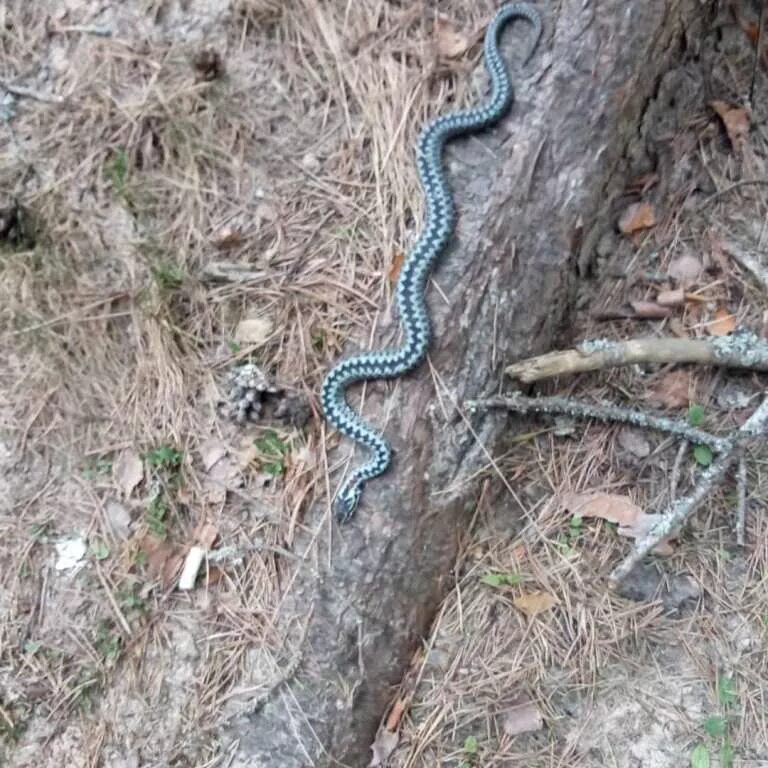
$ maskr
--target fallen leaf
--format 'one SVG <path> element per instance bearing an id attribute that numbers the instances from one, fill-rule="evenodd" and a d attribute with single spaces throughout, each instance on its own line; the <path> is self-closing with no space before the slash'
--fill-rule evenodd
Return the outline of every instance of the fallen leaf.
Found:
<path id="1" fill-rule="evenodd" d="M 385 729 L 392 732 L 397 730 L 403 715 L 408 705 L 408 699 L 404 697 L 399 697 L 393 706 L 387 718 Z"/>
<path id="2" fill-rule="evenodd" d="M 662 306 L 654 302 L 641 300 L 638 300 L 629 302 L 632 308 L 636 317 L 647 319 L 659 319 L 668 317 L 672 314 L 672 310 L 668 307 Z"/>
<path id="3" fill-rule="evenodd" d="M 184 554 L 180 548 L 165 540 L 160 539 L 148 534 L 140 541 L 140 548 L 147 558 L 146 565 L 148 573 L 152 578 L 160 580 L 164 587 L 168 587 L 173 582 L 183 566 Z"/>
<path id="4" fill-rule="evenodd" d="M 630 204 L 626 209 L 619 219 L 618 225 L 620 232 L 626 235 L 645 229 L 652 227 L 656 224 L 656 216 L 654 207 L 650 203 L 644 202 Z"/>
<path id="5" fill-rule="evenodd" d="M 689 407 L 691 394 L 691 384 L 690 373 L 685 370 L 674 370 L 661 377 L 647 393 L 644 398 L 669 408 Z"/>
<path id="6" fill-rule="evenodd" d="M 193 534 L 194 540 L 207 550 L 212 549 L 215 542 L 219 535 L 218 528 L 211 523 L 205 522 L 196 527 Z"/>
<path id="7" fill-rule="evenodd" d="M 550 609 L 560 602 L 557 597 L 548 593 L 541 591 L 524 594 L 513 600 L 513 605 L 529 617 L 532 617 Z"/>
<path id="8" fill-rule="evenodd" d="M 113 477 L 118 486 L 127 498 L 135 488 L 143 480 L 143 464 L 138 454 L 132 451 L 124 451 L 118 457 L 113 467 Z"/>
<path id="9" fill-rule="evenodd" d="M 714 320 L 706 325 L 706 330 L 710 335 L 719 336 L 724 336 L 730 334 L 736 329 L 737 325 L 736 317 L 726 309 L 721 307 L 715 311 Z"/>
<path id="10" fill-rule="evenodd" d="M 526 700 L 515 704 L 504 712 L 502 718 L 502 729 L 508 736 L 514 736 L 523 733 L 540 730 L 544 724 L 542 714 L 536 704 L 530 700 Z"/>
<path id="11" fill-rule="evenodd" d="M 263 344 L 269 336 L 272 330 L 272 321 L 266 318 L 250 318 L 241 321 L 236 328 L 234 336 L 235 340 L 242 343 L 255 344 Z"/>
<path id="12" fill-rule="evenodd" d="M 438 18 L 436 22 L 437 45 L 439 56 L 446 58 L 457 58 L 466 52 L 469 46 L 469 41 L 466 36 L 457 31 L 453 24 L 447 20 Z"/>
<path id="13" fill-rule="evenodd" d="M 669 275 L 675 279 L 683 288 L 687 288 L 696 283 L 700 278 L 703 270 L 703 266 L 700 260 L 691 254 L 684 254 L 671 261 L 668 270 Z"/>
<path id="14" fill-rule="evenodd" d="M 227 250 L 235 247 L 241 244 L 243 240 L 243 235 L 240 228 L 228 225 L 221 228 L 214 236 L 213 241 L 217 249 L 222 250 Z"/>
<path id="15" fill-rule="evenodd" d="M 726 102 L 718 100 L 710 102 L 710 105 L 722 120 L 732 147 L 736 152 L 740 153 L 743 151 L 750 129 L 750 112 L 746 108 L 734 107 Z"/>
<path id="16" fill-rule="evenodd" d="M 620 446 L 625 450 L 640 458 L 648 457 L 651 451 L 651 447 L 648 441 L 640 431 L 632 428 L 625 427 L 620 430 L 618 437 L 618 441 Z"/>
<path id="17" fill-rule="evenodd" d="M 389 731 L 384 728 L 379 730 L 371 748 L 373 754 L 369 766 L 372 767 L 385 765 L 393 751 L 397 746 L 399 741 L 399 737 L 398 733 Z"/>
<path id="18" fill-rule="evenodd" d="M 207 473 L 210 469 L 227 454 L 227 448 L 223 442 L 215 438 L 209 438 L 203 442 L 200 447 L 200 451 L 203 467 Z"/>
<path id="19" fill-rule="evenodd" d="M 662 291 L 657 295 L 656 300 L 657 304 L 666 307 L 673 307 L 682 306 L 686 300 L 684 288 L 682 286 L 677 289 Z"/>
<path id="20" fill-rule="evenodd" d="M 397 282 L 401 270 L 404 262 L 405 256 L 403 251 L 399 249 L 396 249 L 393 255 L 392 263 L 389 270 L 388 275 L 391 285 L 394 286 Z"/>
<path id="21" fill-rule="evenodd" d="M 562 501 L 563 507 L 570 511 L 573 515 L 584 518 L 597 517 L 612 523 L 616 523 L 620 525 L 630 525 L 643 513 L 642 509 L 627 497 L 622 495 L 597 492 L 590 493 L 570 493 L 565 495 Z"/>
<path id="22" fill-rule="evenodd" d="M 121 503 L 113 499 L 106 501 L 105 510 L 105 515 L 110 527 L 116 534 L 125 536 L 128 532 L 131 522 L 131 516 L 129 510 Z"/>

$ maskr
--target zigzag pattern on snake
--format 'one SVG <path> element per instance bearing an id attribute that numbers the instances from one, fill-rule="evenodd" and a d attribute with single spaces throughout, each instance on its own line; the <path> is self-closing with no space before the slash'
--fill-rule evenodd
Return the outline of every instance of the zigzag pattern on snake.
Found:
<path id="1" fill-rule="evenodd" d="M 326 420 L 341 433 L 370 449 L 372 455 L 369 461 L 353 471 L 337 494 L 335 506 L 337 519 L 342 523 L 352 518 L 358 505 L 365 482 L 384 473 L 391 463 L 391 449 L 384 437 L 363 421 L 347 402 L 344 391 L 352 384 L 367 380 L 396 378 L 412 370 L 426 357 L 431 337 L 431 325 L 425 298 L 426 285 L 431 268 L 452 234 L 456 217 L 453 201 L 441 164 L 442 149 L 447 140 L 460 135 L 477 132 L 495 123 L 505 114 L 513 100 L 513 89 L 498 47 L 502 27 L 514 19 L 524 19 L 533 26 L 533 44 L 525 61 L 529 60 L 537 46 L 542 32 L 542 22 L 538 9 L 525 3 L 510 3 L 499 9 L 487 28 L 484 45 L 485 66 L 490 77 L 491 91 L 489 99 L 481 106 L 438 117 L 424 127 L 419 137 L 416 150 L 417 168 L 425 199 L 425 217 L 422 232 L 402 267 L 396 289 L 396 301 L 405 336 L 403 344 L 399 347 L 364 353 L 341 361 L 328 374 L 322 385 L 321 401 Z"/>

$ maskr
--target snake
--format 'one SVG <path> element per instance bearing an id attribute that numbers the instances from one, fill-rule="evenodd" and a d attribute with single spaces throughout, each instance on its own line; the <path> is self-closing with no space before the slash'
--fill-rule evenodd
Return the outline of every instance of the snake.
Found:
<path id="1" fill-rule="evenodd" d="M 509 108 L 513 100 L 513 89 L 499 45 L 502 30 L 512 20 L 526 20 L 533 28 L 533 42 L 523 64 L 528 62 L 537 48 L 542 32 L 542 18 L 536 7 L 526 3 L 508 3 L 497 10 L 487 27 L 484 42 L 484 61 L 490 80 L 490 95 L 482 105 L 435 117 L 422 128 L 416 143 L 416 166 L 425 201 L 424 219 L 420 234 L 401 267 L 396 286 L 395 296 L 399 319 L 403 330 L 403 341 L 399 346 L 366 352 L 341 360 L 326 375 L 321 388 L 321 407 L 326 421 L 339 432 L 369 450 L 369 460 L 351 472 L 338 490 L 333 504 L 337 521 L 342 524 L 352 519 L 358 507 L 366 482 L 387 472 L 392 460 L 392 449 L 385 437 L 361 418 L 347 402 L 346 389 L 358 382 L 397 378 L 415 369 L 426 357 L 432 337 L 432 329 L 425 295 L 430 271 L 452 236 L 456 221 L 455 207 L 441 161 L 442 151 L 447 141 L 456 137 L 481 131 L 497 123 Z"/>

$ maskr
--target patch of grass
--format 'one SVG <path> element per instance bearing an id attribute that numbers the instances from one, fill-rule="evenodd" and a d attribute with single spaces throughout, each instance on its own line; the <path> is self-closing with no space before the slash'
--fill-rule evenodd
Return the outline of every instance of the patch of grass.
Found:
<path id="1" fill-rule="evenodd" d="M 156 496 L 150 501 L 145 514 L 145 523 L 152 534 L 158 538 L 165 539 L 168 534 L 167 519 L 169 512 L 169 506 L 162 492 Z"/>
<path id="2" fill-rule="evenodd" d="M 504 585 L 514 586 L 520 584 L 523 579 L 521 575 L 509 572 L 496 572 L 492 571 L 484 574 L 480 579 L 481 583 L 485 584 L 492 587 L 498 587 Z"/>
<path id="3" fill-rule="evenodd" d="M 459 764 L 459 768 L 469 768 L 475 764 L 478 756 L 478 740 L 474 735 L 470 735 L 465 740 L 463 747 L 464 757 Z"/>
<path id="4" fill-rule="evenodd" d="M 126 190 L 126 185 L 128 177 L 128 156 L 124 148 L 118 148 L 105 166 L 104 171 L 105 176 L 119 195 L 124 195 Z"/>
<path id="5" fill-rule="evenodd" d="M 119 658 L 122 646 L 122 640 L 120 635 L 116 630 L 113 622 L 106 620 L 101 620 L 97 626 L 94 644 L 96 649 L 108 665 L 114 665 Z"/>
<path id="6" fill-rule="evenodd" d="M 158 447 L 148 452 L 145 456 L 145 458 L 153 468 L 166 472 L 173 472 L 179 469 L 184 459 L 184 454 L 167 444 L 163 444 Z"/>
<path id="7" fill-rule="evenodd" d="M 161 264 L 151 269 L 151 273 L 159 289 L 166 292 L 178 290 L 183 284 L 185 277 L 185 272 L 180 266 L 173 264 Z"/>
<path id="8" fill-rule="evenodd" d="M 253 442 L 255 446 L 260 452 L 260 464 L 262 469 L 268 474 L 275 476 L 280 476 L 285 473 L 286 465 L 286 457 L 290 451 L 290 447 L 287 441 L 280 437 L 276 431 L 270 429 L 264 431 L 262 435 Z"/>

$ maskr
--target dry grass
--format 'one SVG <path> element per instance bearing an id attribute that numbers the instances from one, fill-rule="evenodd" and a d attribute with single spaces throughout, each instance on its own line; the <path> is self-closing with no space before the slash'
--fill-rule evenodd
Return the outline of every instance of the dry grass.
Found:
<path id="1" fill-rule="evenodd" d="M 365 345 L 391 292 L 388 270 L 397 251 L 407 248 L 422 207 L 410 150 L 424 117 L 470 97 L 473 60 L 438 61 L 430 15 L 420 4 L 259 0 L 115 3 L 99 15 L 90 8 L 10 0 L 0 12 L 1 79 L 24 85 L 50 100 L 18 99 L 0 164 L 0 204 L 15 197 L 26 212 L 23 234 L 0 250 L 0 341 L 5 365 L 0 372 L 0 624 L 0 726 L 10 766 L 37 761 L 44 743 L 49 765 L 216 764 L 207 735 L 225 718 L 268 690 L 292 659 L 272 621 L 282 588 L 276 551 L 289 546 L 304 509 L 326 491 L 321 423 L 280 432 L 292 449 L 283 478 L 268 478 L 251 452 L 259 427 L 237 430 L 217 413 L 226 369 L 248 358 L 311 398 L 323 373 L 348 342 Z M 704 589 L 700 608 L 681 619 L 664 618 L 658 604 L 636 604 L 603 592 L 602 576 L 626 546 L 599 525 L 585 525 L 574 538 L 554 499 L 569 488 L 627 488 L 650 506 L 665 496 L 664 464 L 622 465 L 610 431 L 591 428 L 569 442 L 547 436 L 510 450 L 500 461 L 508 480 L 521 491 L 532 524 L 522 533 L 509 530 L 501 504 L 480 508 L 456 583 L 416 669 L 420 682 L 394 762 L 402 767 L 461 761 L 465 736 L 477 736 L 483 765 L 581 766 L 588 749 L 603 750 L 600 734 L 625 729 L 636 690 L 648 711 L 658 708 L 675 723 L 669 742 L 687 749 L 706 715 L 717 713 L 716 670 L 733 676 L 739 693 L 729 728 L 733 742 L 746 750 L 766 743 L 764 643 L 766 534 L 760 515 L 752 515 L 748 556 L 724 557 L 731 535 L 728 498 L 714 499 L 667 568 L 689 571 Z M 204 520 L 218 527 L 221 543 L 248 555 L 225 565 L 190 596 L 170 591 L 145 549 L 158 498 L 163 500 L 168 562 Z M 722 197 L 703 218 L 679 217 L 675 205 L 649 241 L 623 255 L 626 264 L 657 249 L 662 266 L 683 247 L 695 247 L 714 220 L 742 230 L 766 212 L 764 190 L 744 188 Z M 750 166 L 734 168 L 709 119 L 699 117 L 701 165 L 722 180 L 762 173 L 763 145 L 755 141 Z M 498 716 L 522 690 L 538 701 L 551 730 L 513 739 L 500 732 Z M 767 306 L 748 278 L 735 269 L 710 295 L 752 322 Z M 114 469 L 121 455 L 149 454 L 164 445 L 184 454 L 178 469 L 144 460 L 145 476 L 133 493 L 122 493 Z M 77 534 L 89 541 L 88 566 L 75 574 L 54 570 L 56 543 Z M 534 587 L 557 595 L 560 604 L 547 614 L 526 621 L 511 604 L 515 596 Z M 204 446 L 211 438 L 229 448 L 226 498 L 202 466 Z M 248 266 L 249 283 L 214 284 L 201 276 L 213 260 Z M 489 9 L 454 2 L 440 6 L 473 38 Z M 239 320 L 256 317 L 269 320 L 269 336 L 250 346 L 231 343 Z M 205 81 L 192 62 L 207 47 L 220 53 L 225 75 Z M 522 574 L 520 586 L 491 589 L 478 578 L 491 569 Z M 641 392 L 646 385 L 632 373 L 609 376 L 610 392 Z M 754 503 L 764 507 L 766 472 L 763 458 L 750 469 Z M 111 39 L 76 30 L 77 25 L 110 24 Z M 239 689 L 245 677 L 264 681 L 257 691 Z"/>

